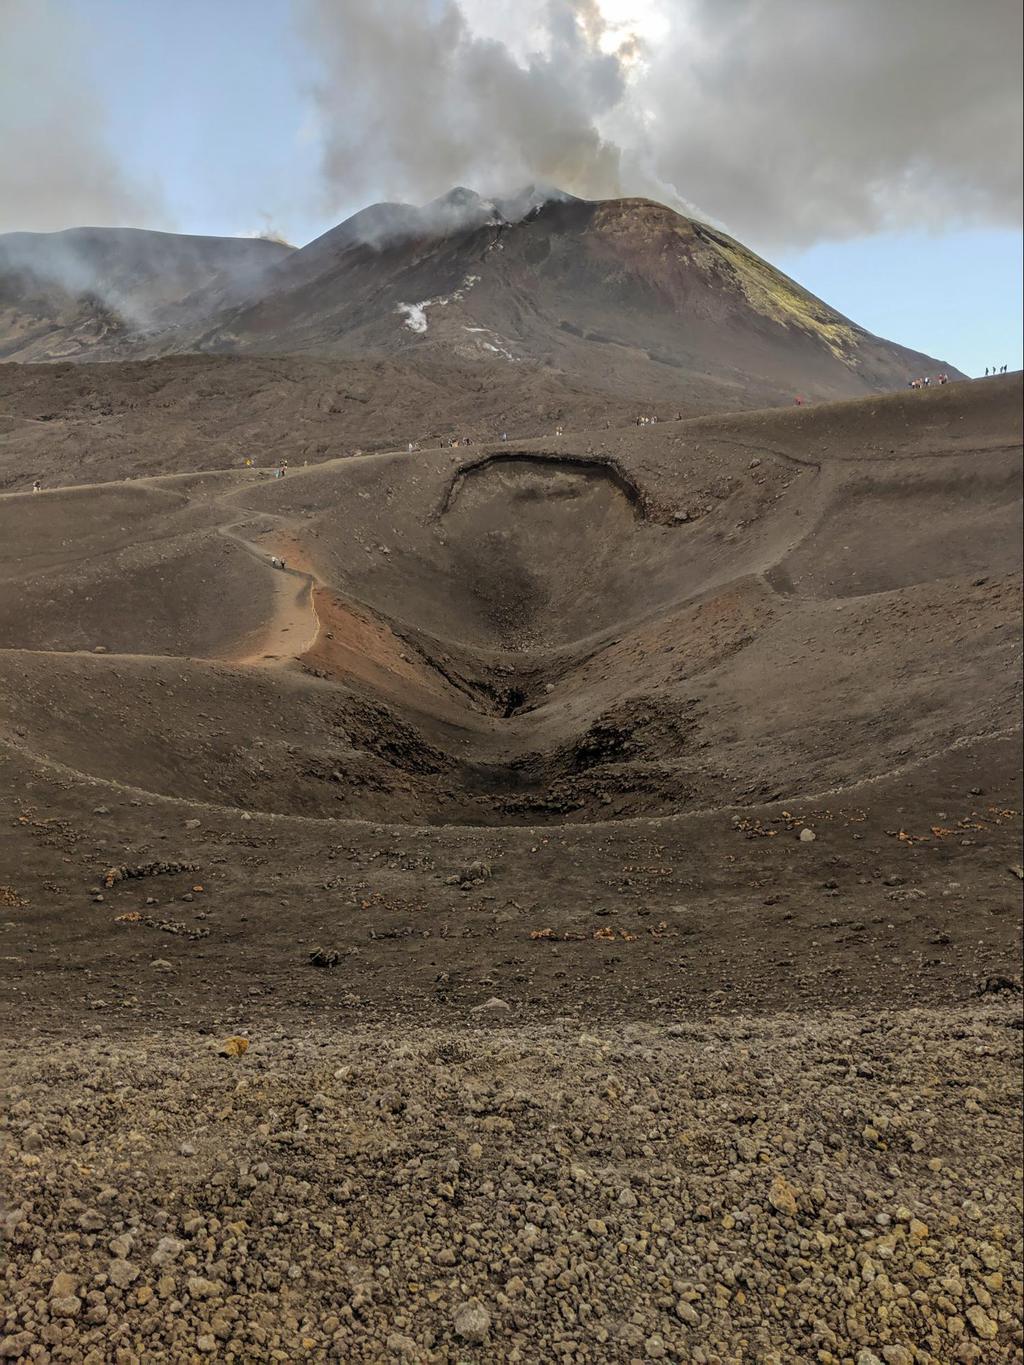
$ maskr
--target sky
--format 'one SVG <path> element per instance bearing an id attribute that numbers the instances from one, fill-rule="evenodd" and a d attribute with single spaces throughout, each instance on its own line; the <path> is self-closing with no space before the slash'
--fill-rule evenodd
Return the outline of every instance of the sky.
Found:
<path id="1" fill-rule="evenodd" d="M 301 245 L 366 204 L 384 198 L 421 202 L 459 183 L 488 193 L 538 181 L 591 197 L 642 193 L 721 226 L 868 329 L 980 375 L 987 366 L 1022 366 L 1020 7 L 1003 0 L 965 7 L 960 0 L 831 0 L 818 7 L 794 0 L 437 0 L 0 0 L 0 231 L 56 229 L 88 223 L 231 235 L 275 233 Z"/>

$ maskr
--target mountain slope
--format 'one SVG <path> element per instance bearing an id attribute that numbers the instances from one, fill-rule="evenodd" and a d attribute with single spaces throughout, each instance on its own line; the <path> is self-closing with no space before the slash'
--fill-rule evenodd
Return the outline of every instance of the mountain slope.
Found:
<path id="1" fill-rule="evenodd" d="M 105 350 L 127 354 L 139 346 L 146 333 L 159 332 L 175 322 L 195 318 L 250 296 L 274 261 L 290 254 L 294 248 L 269 240 L 190 236 L 135 229 L 80 228 L 54 233 L 19 232 L 0 235 L 0 358 L 22 360 L 80 359 Z"/>
<path id="2" fill-rule="evenodd" d="M 88 243 L 90 267 L 102 286 L 83 298 L 72 276 L 57 299 L 25 304 L 5 354 L 18 359 L 109 359 L 198 351 L 336 356 L 405 355 L 457 363 L 538 364 L 605 392 L 720 407 L 791 401 L 795 394 L 834 399 L 901 387 L 917 373 L 956 372 L 942 362 L 873 337 L 727 235 L 646 199 L 586 202 L 556 191 L 530 187 L 508 200 L 485 199 L 461 187 L 421 208 L 395 203 L 370 206 L 298 251 L 274 243 L 110 233 L 73 240 L 79 262 Z M 0 270 L 0 303 L 11 294 L 10 273 Z"/>
<path id="3" fill-rule="evenodd" d="M 178 342 L 189 347 L 235 351 L 306 350 L 331 354 L 429 352 L 500 361 L 539 361 L 591 382 L 633 389 L 639 394 L 682 392 L 697 385 L 771 402 L 804 390 L 816 397 L 840 397 L 903 386 L 912 375 L 947 369 L 941 362 L 870 335 L 729 237 L 650 201 L 630 199 L 592 203 L 564 198 L 532 208 L 519 222 L 502 221 L 491 201 L 480 201 L 467 226 L 438 230 L 431 220 L 389 205 L 368 212 L 371 220 L 343 225 L 275 266 L 261 299 L 224 313 L 208 328 Z"/>

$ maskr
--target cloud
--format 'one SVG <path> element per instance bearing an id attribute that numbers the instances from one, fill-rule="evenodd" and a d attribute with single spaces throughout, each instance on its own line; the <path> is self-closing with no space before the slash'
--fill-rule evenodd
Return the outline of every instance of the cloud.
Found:
<path id="1" fill-rule="evenodd" d="M 51 0 L 0 0 L 0 207 L 0 232 L 11 230 L 51 231 L 73 224 L 116 225 L 160 217 L 155 193 L 128 181 L 107 141 L 104 107 L 80 57 L 88 34 L 74 7 Z"/>
<path id="2" fill-rule="evenodd" d="M 670 185 L 737 229 L 781 242 L 803 242 L 910 226 L 939 227 L 955 222 L 1017 223 L 1021 209 L 1020 7 L 1005 0 L 989 0 L 982 11 L 950 0 L 833 0 L 818 6 L 791 0 L 702 0 L 687 5 L 690 38 L 650 65 L 637 94 L 658 119 L 651 147 L 653 169 Z"/>
<path id="3" fill-rule="evenodd" d="M 518 8 L 471 0 L 304 0 L 307 27 L 321 70 L 314 92 L 327 195 L 334 208 L 374 198 L 426 198 L 462 182 L 491 193 L 536 179 L 588 197 L 644 193 L 713 219 L 747 240 L 778 248 L 893 229 L 1018 223 L 1021 210 L 1021 23 L 1018 3 L 989 0 L 982 11 L 954 0 L 835 0 L 816 6 L 797 0 L 526 0 Z"/>

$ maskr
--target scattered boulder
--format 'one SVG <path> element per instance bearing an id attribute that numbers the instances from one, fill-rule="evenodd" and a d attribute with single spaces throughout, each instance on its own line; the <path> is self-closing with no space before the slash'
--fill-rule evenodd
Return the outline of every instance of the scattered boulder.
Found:
<path id="1" fill-rule="evenodd" d="M 472 885 L 480 884 L 490 879 L 492 875 L 492 868 L 487 862 L 478 859 L 470 862 L 457 873 L 460 883 L 468 883 Z"/>
<path id="2" fill-rule="evenodd" d="M 174 1262 L 184 1249 L 184 1243 L 173 1236 L 165 1236 L 160 1238 L 155 1250 L 150 1258 L 152 1265 L 162 1267 Z"/>
<path id="3" fill-rule="evenodd" d="M 796 1216 L 798 1210 L 796 1189 L 780 1174 L 776 1174 L 772 1182 L 768 1197 L 770 1205 L 778 1211 L 791 1216 Z"/>
<path id="4" fill-rule="evenodd" d="M 59 1272 L 52 1280 L 49 1292 L 50 1299 L 76 1294 L 79 1287 L 79 1279 L 68 1272 Z"/>
<path id="5" fill-rule="evenodd" d="M 243 1036 L 235 1035 L 229 1037 L 223 1041 L 218 1049 L 219 1055 L 225 1057 L 241 1057 L 246 1053 L 249 1047 L 249 1039 Z"/>
<path id="6" fill-rule="evenodd" d="M 487 1012 L 507 1012 L 511 1010 L 511 1005 L 506 1001 L 498 997 L 492 997 L 482 1003 L 471 1008 L 470 1014 L 479 1014 Z"/>
<path id="7" fill-rule="evenodd" d="M 1022 993 L 1021 983 L 1013 978 L 999 974 L 992 974 L 981 979 L 974 993 L 978 996 L 993 994 L 1017 995 Z"/>
<path id="8" fill-rule="evenodd" d="M 997 1336 L 998 1326 L 980 1305 L 976 1304 L 968 1308 L 966 1314 L 967 1319 L 975 1333 L 984 1340 L 992 1340 Z"/>
<path id="9" fill-rule="evenodd" d="M 482 1344 L 489 1334 L 491 1321 L 489 1313 L 479 1300 L 475 1298 L 460 1305 L 453 1314 L 453 1323 L 456 1334 L 465 1341 L 471 1344 Z"/>
<path id="10" fill-rule="evenodd" d="M 220 1292 L 220 1285 L 216 1282 L 202 1276 L 192 1275 L 187 1279 L 187 1288 L 191 1297 L 195 1299 L 216 1297 Z"/>
<path id="11" fill-rule="evenodd" d="M 109 1265 L 107 1271 L 108 1278 L 114 1285 L 123 1290 L 128 1288 L 138 1277 L 140 1273 L 139 1267 L 124 1259 L 115 1259 Z"/>

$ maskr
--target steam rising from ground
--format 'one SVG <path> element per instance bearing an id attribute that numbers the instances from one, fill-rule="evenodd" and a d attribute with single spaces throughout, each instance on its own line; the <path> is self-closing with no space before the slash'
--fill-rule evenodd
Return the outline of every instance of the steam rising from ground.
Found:
<path id="1" fill-rule="evenodd" d="M 371 0 L 306 0 L 311 38 L 324 68 L 315 92 L 331 207 L 384 197 L 422 200 L 460 182 L 491 192 L 538 179 L 587 197 L 643 193 L 724 223 L 739 236 L 778 247 L 893 228 L 973 223 L 1016 224 L 1021 208 L 1020 11 L 1014 0 L 989 0 L 982 14 L 958 0 L 832 0 L 824 6 L 788 0 L 531 0 L 505 7 L 478 0 Z"/>

